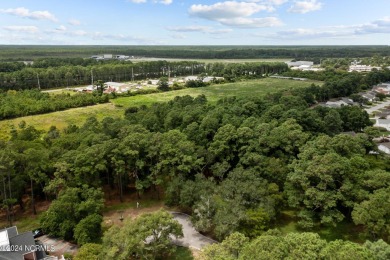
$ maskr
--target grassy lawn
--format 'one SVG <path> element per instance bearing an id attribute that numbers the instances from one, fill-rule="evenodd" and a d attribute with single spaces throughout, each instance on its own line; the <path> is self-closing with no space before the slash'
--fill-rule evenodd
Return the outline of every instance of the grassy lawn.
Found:
<path id="1" fill-rule="evenodd" d="M 15 226 L 17 226 L 19 234 L 20 233 L 21 233 L 34 230 L 35 229 L 40 227 L 39 217 L 43 213 L 41 212 L 36 215 L 31 214 L 25 215 L 21 215 L 17 214 L 15 217 L 13 224 Z M 0 222 L 0 228 L 4 228 L 9 226 L 9 224 L 6 220 L 4 216 Z"/>
<path id="2" fill-rule="evenodd" d="M 300 229 L 297 224 L 298 219 L 294 210 L 287 210 L 282 212 L 280 218 L 278 218 L 275 228 L 279 229 L 283 234 L 287 234 L 293 232 L 312 232 L 317 233 L 324 239 L 328 241 L 332 241 L 337 239 L 348 240 L 359 243 L 363 243 L 365 240 L 362 235 L 362 231 L 360 227 L 346 221 L 342 221 L 335 226 L 318 226 L 311 230 L 304 230 Z"/>
<path id="3" fill-rule="evenodd" d="M 69 124 L 82 125 L 87 118 L 92 116 L 96 116 L 100 120 L 106 116 L 119 117 L 123 116 L 123 109 L 115 107 L 113 104 L 108 103 L 106 104 L 101 104 L 93 106 L 83 107 L 54 112 L 45 114 L 22 117 L 13 119 L 5 120 L 0 121 L 0 139 L 4 140 L 9 138 L 9 133 L 13 126 L 17 128 L 19 123 L 24 120 L 27 124 L 33 126 L 37 129 L 47 131 L 52 125 L 56 126 L 60 130 L 64 129 Z"/>
<path id="4" fill-rule="evenodd" d="M 138 211 L 142 210 L 143 209 L 159 205 L 161 205 L 161 200 L 147 199 L 135 199 L 132 201 L 126 201 L 122 203 L 118 203 L 114 204 L 106 205 L 103 210 L 104 213 L 119 211 L 121 211 L 131 209 L 137 209 L 137 205 L 136 202 L 138 201 L 140 202 Z"/>
<path id="5" fill-rule="evenodd" d="M 194 258 L 190 249 L 189 248 L 177 246 L 176 248 L 176 252 L 168 258 L 171 260 L 193 260 Z"/>
<path id="6" fill-rule="evenodd" d="M 215 102 L 221 98 L 235 96 L 239 97 L 252 96 L 263 96 L 269 93 L 277 92 L 277 91 L 310 86 L 313 83 L 318 84 L 322 84 L 322 82 L 314 81 L 299 81 L 282 79 L 264 78 L 265 79 L 252 80 L 230 83 L 209 86 L 207 87 L 186 89 L 175 91 L 145 95 L 141 95 L 129 97 L 121 97 L 110 101 L 116 105 L 127 106 L 132 106 L 149 105 L 156 102 L 165 102 L 170 100 L 177 96 L 182 96 L 186 95 L 197 96 L 203 94 L 207 97 L 210 102 Z"/>

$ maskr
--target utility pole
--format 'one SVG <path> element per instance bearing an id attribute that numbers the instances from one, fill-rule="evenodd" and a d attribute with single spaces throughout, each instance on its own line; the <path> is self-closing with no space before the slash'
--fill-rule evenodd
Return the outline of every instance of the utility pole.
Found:
<path id="1" fill-rule="evenodd" d="M 37 72 L 37 77 L 38 87 L 39 91 L 41 89 L 40 84 L 39 75 Z"/>
<path id="2" fill-rule="evenodd" d="M 170 66 L 168 66 L 168 83 L 170 80 Z"/>
<path id="3" fill-rule="evenodd" d="M 93 69 L 91 69 L 91 76 L 92 88 L 94 86 L 94 82 L 93 73 Z"/>
<path id="4" fill-rule="evenodd" d="M 133 66 L 131 72 L 132 70 L 132 76 L 131 77 L 133 83 L 134 81 L 134 75 Z"/>
<path id="5" fill-rule="evenodd" d="M 12 227 L 13 223 L 13 205 L 11 201 L 12 195 L 11 184 L 10 171 L 8 171 L 8 183 L 10 204 L 11 204 L 10 211 L 10 224 Z"/>

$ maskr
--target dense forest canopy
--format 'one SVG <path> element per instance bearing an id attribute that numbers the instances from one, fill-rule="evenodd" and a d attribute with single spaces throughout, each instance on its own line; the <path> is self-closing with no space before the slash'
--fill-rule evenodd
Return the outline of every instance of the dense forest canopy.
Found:
<path id="1" fill-rule="evenodd" d="M 40 76 L 42 86 L 77 84 L 88 81 L 92 69 L 102 79 L 124 80 L 131 70 L 141 78 L 166 76 L 166 67 L 175 68 L 178 75 L 191 75 L 194 71 L 228 78 L 263 77 L 272 72 L 325 81 L 323 85 L 297 89 L 270 94 L 264 97 L 223 98 L 216 103 L 210 103 L 204 95 L 177 97 L 168 102 L 148 106 L 127 107 L 123 118 L 106 117 L 101 122 L 92 116 L 80 126 L 70 125 L 60 132 L 54 125 L 46 133 L 22 122 L 11 132 L 9 141 L 0 141 L 0 202 L 11 226 L 14 219 L 14 208 L 31 207 L 36 214 L 36 200 L 51 199 L 51 207 L 41 215 L 41 225 L 49 234 L 84 245 L 94 242 L 99 242 L 105 193 L 115 194 L 122 203 L 126 193 L 134 192 L 140 198 L 146 191 L 167 204 L 189 214 L 196 228 L 223 242 L 206 250 L 205 255 L 210 259 L 250 259 L 254 254 L 274 259 L 285 259 L 291 251 L 294 256 L 331 259 L 334 254 L 341 258 L 352 255 L 359 259 L 372 258 L 387 259 L 390 237 L 390 173 L 389 158 L 379 152 L 372 138 L 379 135 L 365 110 L 358 106 L 343 106 L 339 108 L 327 108 L 316 104 L 330 98 L 348 96 L 390 79 L 390 70 L 386 69 L 363 74 L 329 70 L 316 73 L 310 72 L 289 71 L 284 63 L 206 64 L 195 62 L 144 62 L 136 63 L 110 62 L 93 64 L 80 59 L 54 59 L 47 62 L 43 59 L 31 67 L 24 67 L 12 62 L 0 73 L 2 88 L 36 88 L 35 78 Z M 149 235 L 142 226 L 149 225 L 158 231 L 160 220 L 172 227 L 172 233 L 181 236 L 181 231 L 168 213 L 161 212 L 130 223 L 122 230 L 113 226 L 103 237 L 100 248 L 114 259 L 118 253 L 143 255 L 136 245 Z M 0 95 L 0 113 L 12 117 L 56 106 L 68 106 L 91 99 L 95 103 L 107 101 L 107 96 L 101 95 L 58 96 L 54 97 L 36 90 L 8 91 Z M 361 245 L 339 240 L 328 242 L 315 233 L 285 234 L 270 229 L 277 227 L 285 211 L 293 211 L 299 230 L 313 232 L 323 227 L 337 227 L 343 222 L 360 230 L 360 239 L 373 241 Z M 122 241 L 128 234 L 138 235 L 128 251 L 121 252 Z M 110 251 L 115 246 L 118 250 Z"/>
<path id="2" fill-rule="evenodd" d="M 85 58 L 93 55 L 110 53 L 111 54 L 125 55 L 143 57 L 174 58 L 197 59 L 243 59 L 266 58 L 308 59 L 314 59 L 318 64 L 321 58 L 339 58 L 348 57 L 352 58 L 365 57 L 369 57 L 376 54 L 382 56 L 390 56 L 390 46 L 284 46 L 231 46 L 227 45 L 223 46 L 100 46 L 96 45 L 88 46 L 28 46 L 2 45 L 0 48 L 0 55 L 1 59 L 7 61 L 34 60 L 39 58 L 56 57 L 60 57 L 64 58 L 71 57 L 80 57 Z"/>
<path id="3" fill-rule="evenodd" d="M 88 119 L 82 127 L 69 126 L 62 133 L 53 127 L 44 135 L 30 126 L 22 125 L 13 131 L 11 141 L 1 143 L 0 160 L 6 184 L 0 191 L 4 208 L 10 213 L 13 205 L 25 206 L 22 198 L 29 189 L 31 196 L 55 196 L 59 201 L 70 196 L 101 199 L 101 189 L 116 189 L 121 201 L 132 186 L 140 196 L 147 191 L 153 192 L 157 198 L 164 198 L 168 205 L 176 206 L 193 214 L 193 221 L 198 230 L 212 233 L 220 240 L 237 230 L 249 237 L 255 237 L 276 224 L 282 210 L 293 206 L 298 215 L 300 227 L 308 230 L 323 225 L 336 225 L 343 220 L 363 226 L 369 239 L 381 238 L 389 240 L 387 204 L 378 205 L 377 200 L 388 195 L 389 181 L 388 164 L 370 164 L 369 160 L 389 160 L 368 154 L 376 149 L 369 136 L 362 131 L 372 124 L 364 110 L 356 106 L 333 109 L 322 107 L 311 108 L 308 101 L 317 99 L 311 87 L 291 92 L 276 93 L 263 98 L 226 98 L 213 105 L 208 102 L 205 96 L 191 97 L 177 97 L 170 102 L 146 106 L 127 108 L 124 119 L 106 117 L 101 123 L 94 118 Z M 64 214 L 56 202 L 42 219 L 42 225 L 51 232 L 57 232 L 55 226 L 65 222 L 67 232 L 55 234 L 67 238 L 77 238 L 80 233 L 77 223 L 85 218 L 95 224 L 101 213 L 99 203 L 91 204 L 91 214 L 82 213 L 79 219 Z M 357 131 L 356 137 L 340 133 L 347 131 Z M 380 214 L 373 214 L 372 207 L 380 208 Z M 94 189 L 84 195 L 85 185 Z M 82 206 L 70 204 L 75 212 Z"/>

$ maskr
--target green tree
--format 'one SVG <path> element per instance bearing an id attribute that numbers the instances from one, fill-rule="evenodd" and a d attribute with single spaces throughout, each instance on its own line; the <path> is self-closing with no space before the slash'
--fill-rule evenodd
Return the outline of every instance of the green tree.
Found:
<path id="1" fill-rule="evenodd" d="M 239 259 L 241 252 L 246 245 L 250 240 L 242 234 L 237 232 L 230 235 L 223 240 L 222 243 L 218 243 L 212 244 L 208 246 L 203 250 L 202 255 L 205 259 L 222 260 L 228 260 Z"/>
<path id="2" fill-rule="evenodd" d="M 334 259 L 347 260 L 352 259 L 357 260 L 376 259 L 370 250 L 358 244 L 348 241 L 336 240 L 328 243 L 321 251 L 320 256 L 323 259 Z"/>
<path id="3" fill-rule="evenodd" d="M 390 238 L 390 188 L 383 188 L 377 190 L 372 194 L 368 197 L 368 199 L 355 206 L 352 215 L 353 220 L 355 224 L 361 224 L 365 226 L 369 234 L 374 238 L 381 237 Z"/>
<path id="4" fill-rule="evenodd" d="M 128 219 L 122 228 L 115 226 L 111 227 L 103 236 L 103 250 L 101 256 L 105 259 L 129 259 L 133 258 L 150 259 L 155 259 L 159 257 L 166 257 L 170 255 L 175 251 L 175 247 L 171 242 L 170 236 L 179 237 L 183 237 L 182 226 L 175 220 L 171 214 L 165 211 L 160 211 L 142 215 L 135 220 Z"/>
<path id="5" fill-rule="evenodd" d="M 80 248 L 77 253 L 74 257 L 73 260 L 100 260 L 99 257 L 99 255 L 102 251 L 102 245 L 98 244 L 91 243 L 87 243 L 80 247 Z"/>
<path id="6" fill-rule="evenodd" d="M 168 91 L 169 89 L 169 82 L 167 77 L 161 77 L 159 80 L 157 89 L 163 91 Z"/>
<path id="7" fill-rule="evenodd" d="M 364 247 L 371 251 L 371 252 L 376 260 L 386 260 L 390 259 L 390 245 L 381 239 L 378 239 L 380 240 L 374 242 L 368 241 L 367 240 L 364 244 Z"/>
<path id="8" fill-rule="evenodd" d="M 92 214 L 84 218 L 75 226 L 74 231 L 74 237 L 78 245 L 83 245 L 88 243 L 97 242 L 101 236 L 101 224 L 103 220 L 102 216 L 98 214 Z"/>
<path id="9" fill-rule="evenodd" d="M 86 185 L 84 185 L 80 188 L 67 188 L 59 193 L 59 195 L 57 199 L 53 201 L 48 210 L 44 212 L 40 220 L 42 228 L 50 235 L 57 236 L 67 240 L 73 240 L 75 228 L 80 221 L 91 215 L 100 214 L 104 204 L 103 193 L 100 189 L 90 188 Z M 79 227 L 81 237 L 82 226 Z M 87 221 L 88 225 L 92 223 Z"/>

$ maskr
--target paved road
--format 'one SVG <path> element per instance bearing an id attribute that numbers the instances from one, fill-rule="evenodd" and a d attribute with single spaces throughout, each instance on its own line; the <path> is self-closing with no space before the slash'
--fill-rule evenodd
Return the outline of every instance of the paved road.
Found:
<path id="1" fill-rule="evenodd" d="M 213 243 L 217 243 L 218 242 L 205 236 L 196 231 L 191 222 L 188 215 L 182 213 L 178 213 L 172 212 L 171 213 L 178 222 L 182 225 L 183 229 L 183 233 L 184 237 L 180 239 L 173 239 L 173 243 L 177 244 L 182 246 L 189 247 L 199 250 L 208 245 Z"/>
<path id="2" fill-rule="evenodd" d="M 379 104 L 369 108 L 364 109 L 366 110 L 368 114 L 370 114 L 375 111 L 377 111 L 387 106 L 390 106 L 390 100 L 387 100 Z"/>
<path id="3" fill-rule="evenodd" d="M 47 248 L 51 250 L 48 250 L 50 255 L 59 256 L 63 255 L 65 253 L 75 254 L 76 253 L 78 249 L 77 245 L 73 244 L 57 238 L 50 237 L 46 235 L 36 238 L 41 241 L 45 246 Z"/>

